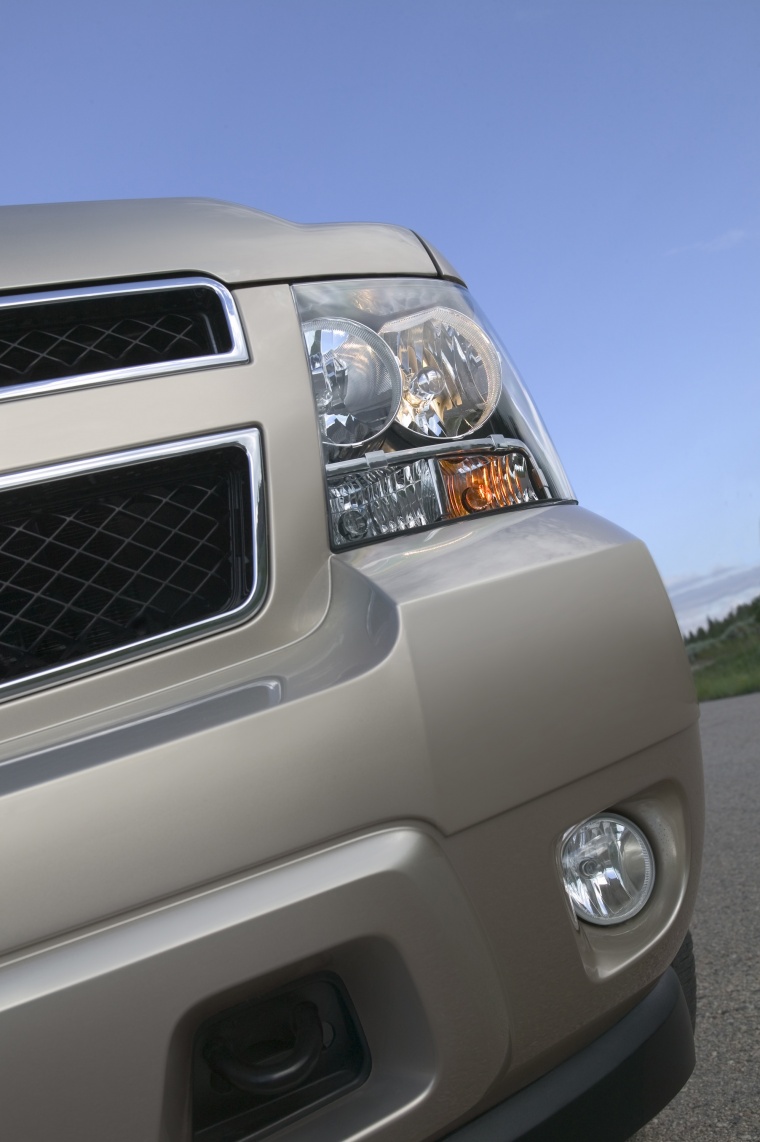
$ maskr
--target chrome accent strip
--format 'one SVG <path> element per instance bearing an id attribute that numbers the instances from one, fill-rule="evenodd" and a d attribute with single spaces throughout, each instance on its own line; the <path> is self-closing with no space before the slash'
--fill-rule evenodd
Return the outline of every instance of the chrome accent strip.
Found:
<path id="1" fill-rule="evenodd" d="M 251 359 L 246 344 L 242 326 L 232 294 L 226 287 L 214 279 L 197 276 L 125 283 L 114 285 L 89 286 L 0 297 L 0 310 L 60 301 L 83 300 L 90 298 L 162 292 L 169 290 L 198 287 L 212 290 L 221 301 L 232 341 L 232 348 L 224 353 L 184 358 L 164 363 L 113 369 L 42 381 L 33 381 L 0 387 L 0 401 L 29 397 L 51 392 L 100 384 L 113 384 L 176 372 L 247 362 Z"/>
<path id="2" fill-rule="evenodd" d="M 248 597 L 232 610 L 165 632 L 16 679 L 0 683 L 0 699 L 9 698 L 90 673 L 101 667 L 112 666 L 213 633 L 248 620 L 260 609 L 266 593 L 268 574 L 265 517 L 265 493 L 260 432 L 256 427 L 170 442 L 14 472 L 0 476 L 0 492 L 94 472 L 100 472 L 137 463 L 185 455 L 225 445 L 241 447 L 247 455 L 251 486 L 252 564 L 252 586 Z"/>

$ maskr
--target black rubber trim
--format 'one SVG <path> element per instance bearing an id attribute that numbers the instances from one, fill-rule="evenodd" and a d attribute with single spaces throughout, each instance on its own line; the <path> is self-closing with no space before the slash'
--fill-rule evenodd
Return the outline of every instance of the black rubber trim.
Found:
<path id="1" fill-rule="evenodd" d="M 440 261 L 436 250 L 417 232 L 412 230 L 411 232 L 416 237 L 427 253 L 436 268 L 438 278 L 442 280 L 449 281 L 467 288 L 467 282 L 454 271 L 453 275 L 445 272 L 443 267 Z"/>
<path id="2" fill-rule="evenodd" d="M 694 1040 L 688 1008 L 676 974 L 670 967 L 645 999 L 604 1035 L 537 1081 L 478 1118 L 445 1137 L 447 1142 L 584 1142 L 623 1142 L 654 1117 L 678 1092 L 690 1076 L 695 1064 Z"/>

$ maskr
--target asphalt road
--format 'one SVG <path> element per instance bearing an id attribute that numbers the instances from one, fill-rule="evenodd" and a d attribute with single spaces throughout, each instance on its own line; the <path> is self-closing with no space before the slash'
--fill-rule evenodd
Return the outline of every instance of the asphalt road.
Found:
<path id="1" fill-rule="evenodd" d="M 760 694 L 702 704 L 701 726 L 706 780 L 707 822 L 701 886 L 692 927 L 698 976 L 697 1065 L 694 1074 L 678 1097 L 635 1136 L 637 1142 L 760 1142 Z"/>

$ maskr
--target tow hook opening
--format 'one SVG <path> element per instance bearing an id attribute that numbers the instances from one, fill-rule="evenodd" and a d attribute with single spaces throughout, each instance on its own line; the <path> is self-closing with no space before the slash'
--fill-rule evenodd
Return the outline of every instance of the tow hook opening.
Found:
<path id="1" fill-rule="evenodd" d="M 343 981 L 330 972 L 305 978 L 275 992 L 228 1009 L 205 1021 L 196 1033 L 193 1048 L 192 1082 L 193 1142 L 248 1142 L 264 1131 L 287 1123 L 358 1087 L 368 1078 L 371 1062 L 366 1040 Z"/>

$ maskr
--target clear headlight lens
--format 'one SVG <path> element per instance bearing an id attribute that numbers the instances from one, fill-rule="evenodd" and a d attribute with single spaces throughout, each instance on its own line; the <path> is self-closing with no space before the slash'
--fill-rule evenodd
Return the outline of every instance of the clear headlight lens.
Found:
<path id="1" fill-rule="evenodd" d="M 586 821 L 566 835 L 561 850 L 560 858 L 565 889 L 575 912 L 579 918 L 596 925 L 612 925 L 631 918 L 643 908 L 650 896 L 654 885 L 655 867 L 652 851 L 642 831 L 630 821 L 615 814 L 606 814 Z"/>
<path id="2" fill-rule="evenodd" d="M 352 449 L 368 443 L 386 430 L 398 412 L 401 399 L 401 377 L 397 361 L 382 338 L 363 324 L 348 319 L 333 318 L 306 321 L 302 326 L 311 370 L 313 387 L 323 444 L 340 449 Z"/>
<path id="3" fill-rule="evenodd" d="M 449 282 L 432 279 L 392 279 L 381 281 L 343 281 L 298 285 L 293 290 L 303 330 L 325 461 L 331 541 L 337 549 L 471 515 L 574 498 L 558 456 L 537 412 L 503 348 L 465 289 Z"/>
<path id="4" fill-rule="evenodd" d="M 397 416 L 399 424 L 416 433 L 440 439 L 461 437 L 473 433 L 489 419 L 495 410 L 501 391 L 501 366 L 497 352 L 482 328 L 466 315 L 449 308 L 439 306 L 385 323 L 380 330 L 399 363 L 404 380 L 401 404 Z"/>

